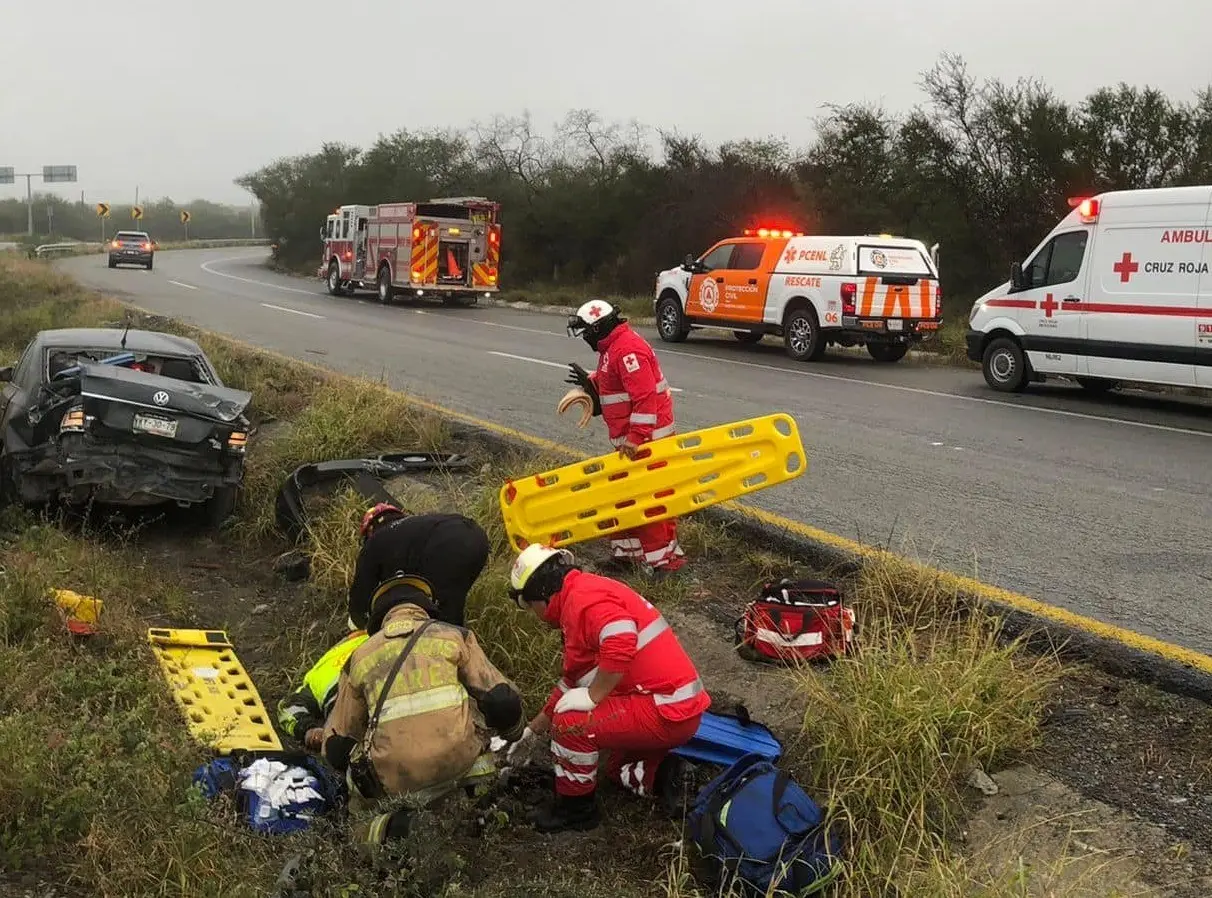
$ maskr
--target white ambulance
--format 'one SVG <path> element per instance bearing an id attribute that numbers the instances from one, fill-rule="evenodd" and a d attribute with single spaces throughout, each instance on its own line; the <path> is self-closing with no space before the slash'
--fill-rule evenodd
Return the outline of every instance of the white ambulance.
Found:
<path id="1" fill-rule="evenodd" d="M 761 228 L 718 242 L 697 259 L 688 255 L 681 266 L 658 273 L 653 305 L 659 335 L 664 342 L 684 342 L 692 328 L 712 327 L 732 330 L 739 341 L 753 344 L 769 333 L 783 338 L 788 355 L 797 360 L 819 360 L 828 345 L 864 346 L 877 362 L 895 362 L 904 357 L 910 345 L 937 331 L 941 321 L 941 296 L 937 268 L 937 245 L 928 251 L 921 241 L 889 236 L 805 236 L 788 230 Z"/>
<path id="2" fill-rule="evenodd" d="M 1070 201 L 1072 210 L 1021 265 L 1012 265 L 1011 279 L 978 299 L 970 310 L 967 357 L 982 364 L 985 381 L 995 390 L 1016 392 L 1053 374 L 1072 378 L 1088 390 L 1102 392 L 1124 381 L 1212 389 L 1212 186 L 1116 191 Z"/>

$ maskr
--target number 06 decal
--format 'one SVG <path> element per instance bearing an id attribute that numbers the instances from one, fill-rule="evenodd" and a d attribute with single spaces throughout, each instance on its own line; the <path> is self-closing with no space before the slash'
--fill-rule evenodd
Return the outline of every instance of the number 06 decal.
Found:
<path id="1" fill-rule="evenodd" d="M 831 312 L 826 312 L 825 317 L 825 322 L 830 324 L 834 324 L 838 323 L 839 317 L 837 312 Z"/>

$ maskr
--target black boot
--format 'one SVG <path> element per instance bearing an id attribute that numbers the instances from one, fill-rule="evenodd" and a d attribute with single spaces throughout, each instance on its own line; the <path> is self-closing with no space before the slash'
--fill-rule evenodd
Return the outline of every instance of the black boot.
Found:
<path id="1" fill-rule="evenodd" d="M 665 757 L 657 768 L 654 780 L 654 795 L 664 809 L 673 817 L 680 817 L 683 812 L 685 786 L 688 780 L 688 766 L 681 757 L 671 754 Z"/>
<path id="2" fill-rule="evenodd" d="M 570 830 L 586 831 L 596 828 L 601 822 L 594 792 L 584 796 L 568 797 L 557 794 L 553 804 L 530 815 L 530 821 L 539 832 L 552 833 Z"/>

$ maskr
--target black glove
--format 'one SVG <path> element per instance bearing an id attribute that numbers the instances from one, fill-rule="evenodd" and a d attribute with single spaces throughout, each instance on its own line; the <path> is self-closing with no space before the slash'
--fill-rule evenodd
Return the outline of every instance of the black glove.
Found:
<path id="1" fill-rule="evenodd" d="M 602 411 L 598 392 L 587 371 L 581 366 L 575 362 L 569 364 L 569 373 L 564 382 L 579 386 L 590 396 L 593 404 L 592 414 L 600 417 Z"/>

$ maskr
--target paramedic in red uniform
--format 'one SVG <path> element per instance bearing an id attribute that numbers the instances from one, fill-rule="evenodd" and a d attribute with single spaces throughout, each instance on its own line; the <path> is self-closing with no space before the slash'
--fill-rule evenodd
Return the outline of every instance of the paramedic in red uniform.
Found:
<path id="1" fill-rule="evenodd" d="M 636 333 L 612 305 L 602 300 L 593 300 L 581 306 L 568 322 L 568 335 L 581 337 L 599 356 L 598 369 L 588 374 L 573 365 L 566 382 L 576 384 L 592 397 L 595 415 L 600 414 L 607 426 L 609 438 L 621 454 L 633 459 L 642 444 L 675 434 L 672 393 L 650 344 Z M 685 564 L 684 553 L 678 542 L 676 520 L 672 518 L 614 534 L 611 538 L 613 559 L 636 562 L 662 574 L 673 573 Z"/>
<path id="2" fill-rule="evenodd" d="M 668 752 L 692 739 L 711 700 L 693 664 L 659 610 L 620 581 L 581 571 L 570 552 L 534 544 L 521 551 L 512 568 L 510 593 L 515 602 L 561 632 L 564 644 L 562 678 L 509 754 L 537 736 L 550 735 L 555 774 L 555 802 L 531 818 L 540 832 L 593 829 L 600 822 L 595 793 L 600 750 L 608 750 L 607 775 L 638 796 L 658 796 L 673 805 L 681 781 L 682 761 Z"/>

